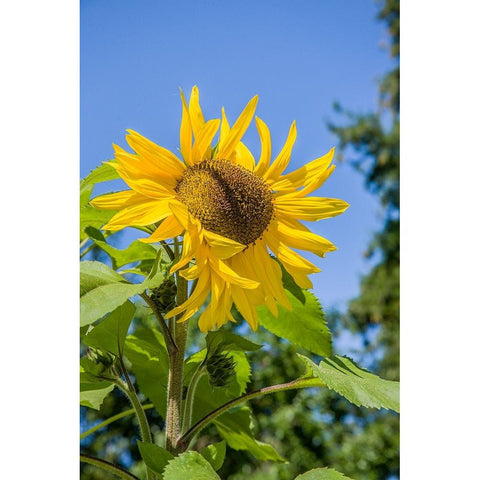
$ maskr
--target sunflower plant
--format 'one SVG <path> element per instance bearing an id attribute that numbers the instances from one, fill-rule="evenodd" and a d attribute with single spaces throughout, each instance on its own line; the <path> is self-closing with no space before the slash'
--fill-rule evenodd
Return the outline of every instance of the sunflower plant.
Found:
<path id="1" fill-rule="evenodd" d="M 200 106 L 198 89 L 193 87 L 188 104 L 180 91 L 182 110 L 178 155 L 129 129 L 126 139 L 130 151 L 114 144 L 114 158 L 92 171 L 80 184 L 80 238 L 81 340 L 82 344 L 80 404 L 97 410 L 115 387 L 126 394 L 133 408 L 98 424 L 81 434 L 82 439 L 124 416 L 135 415 L 139 426 L 138 448 L 145 465 L 143 478 L 101 458 L 81 454 L 81 462 L 90 463 L 123 479 L 217 479 L 227 449 L 246 450 L 261 461 L 288 462 L 272 446 L 257 440 L 251 428 L 251 412 L 247 404 L 260 396 L 291 389 L 329 388 L 358 406 L 399 410 L 398 383 L 381 379 L 356 365 L 350 358 L 333 355 L 330 335 L 320 304 L 313 294 L 310 275 L 321 270 L 297 251 L 302 250 L 323 257 L 337 248 L 328 240 L 310 231 L 304 222 L 314 222 L 341 214 L 349 206 L 344 200 L 314 196 L 333 171 L 334 150 L 286 174 L 296 136 L 296 124 L 292 123 L 284 147 L 273 156 L 269 128 L 260 118 L 254 117 L 262 150 L 257 160 L 241 139 L 253 120 L 258 98 L 252 98 L 234 123 L 230 124 L 223 108 L 218 118 L 206 120 Z M 305 375 L 253 391 L 247 388 L 251 372 L 247 353 L 262 348 L 240 333 L 250 329 L 253 333 L 261 326 L 312 355 L 298 355 L 298 361 L 304 363 Z M 114 246 L 109 236 L 130 226 L 139 236 L 122 251 Z M 305 480 L 346 478 L 325 465 L 297 477 Z M 222 441 L 199 448 L 195 442 L 203 428 L 213 425 Z M 126 189 L 93 197 L 97 183 L 123 179 Z M 163 420 L 161 435 L 154 438 L 145 411 L 154 407 Z M 155 324 L 137 322 L 141 310 L 155 319 Z M 189 330 L 200 342 L 188 343 Z"/>

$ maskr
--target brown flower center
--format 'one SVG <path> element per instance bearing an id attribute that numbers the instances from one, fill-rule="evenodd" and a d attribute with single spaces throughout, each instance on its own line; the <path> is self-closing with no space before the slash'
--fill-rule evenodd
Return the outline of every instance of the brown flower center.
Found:
<path id="1" fill-rule="evenodd" d="M 189 213 L 199 220 L 205 229 L 234 240 L 245 245 L 255 242 L 263 233 L 268 226 L 273 215 L 272 193 L 262 179 L 243 167 L 224 159 L 214 159 L 203 161 L 187 169 L 175 189 L 180 199 L 187 207 Z"/>

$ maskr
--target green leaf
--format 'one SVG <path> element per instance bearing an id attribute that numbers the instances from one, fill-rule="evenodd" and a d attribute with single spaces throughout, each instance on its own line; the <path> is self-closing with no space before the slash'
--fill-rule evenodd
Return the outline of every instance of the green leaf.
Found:
<path id="1" fill-rule="evenodd" d="M 82 261 L 80 264 L 80 296 L 84 295 L 90 291 L 100 286 L 118 282 L 126 282 L 123 276 L 119 274 L 101 262 L 95 261 Z"/>
<path id="2" fill-rule="evenodd" d="M 134 335 L 130 335 L 126 338 L 124 350 L 125 355 L 131 363 L 131 368 L 136 378 L 141 392 L 151 400 L 160 415 L 165 419 L 166 405 L 166 392 L 168 380 L 168 370 L 169 360 L 163 337 L 157 330 L 147 329 L 138 329 Z"/>
<path id="3" fill-rule="evenodd" d="M 111 210 L 99 210 L 89 205 L 85 205 L 80 208 L 80 239 L 81 241 L 88 237 L 86 233 L 85 234 L 85 229 L 90 226 L 96 228 L 100 228 L 110 220 L 117 211 Z"/>
<path id="4" fill-rule="evenodd" d="M 201 456 L 198 452 L 192 451 L 187 451 L 169 462 L 164 471 L 164 480 L 220 480 L 220 478 L 206 459 Z"/>
<path id="5" fill-rule="evenodd" d="M 282 281 L 284 288 L 294 295 L 303 305 L 306 300 L 305 295 L 306 290 L 303 289 L 297 285 L 290 273 L 289 274 L 283 265 L 278 259 L 274 258 L 275 261 L 277 261 L 281 268 L 282 272 Z"/>
<path id="6" fill-rule="evenodd" d="M 91 324 L 124 303 L 128 299 L 142 293 L 150 288 L 154 288 L 160 285 L 164 278 L 164 274 L 158 267 L 158 261 L 154 266 L 148 277 L 141 284 L 132 284 L 126 281 L 123 277 L 99 262 L 88 262 L 103 265 L 103 267 L 98 267 L 102 274 L 98 277 L 89 276 L 87 284 L 88 290 L 81 296 L 80 303 L 80 326 Z M 96 288 L 91 287 L 97 282 Z"/>
<path id="7" fill-rule="evenodd" d="M 385 380 L 359 367 L 349 358 L 336 356 L 322 360 L 318 366 L 311 360 L 306 357 L 299 355 L 305 363 L 309 365 L 314 375 L 316 376 L 330 388 L 343 396 L 352 403 L 358 406 L 362 406 L 380 409 L 385 407 L 399 413 L 399 382 Z"/>
<path id="8" fill-rule="evenodd" d="M 225 440 L 217 443 L 209 445 L 199 453 L 211 464 L 215 471 L 219 470 L 223 464 L 225 458 L 226 450 L 226 445 Z"/>
<path id="9" fill-rule="evenodd" d="M 220 353 L 224 351 L 254 351 L 259 349 L 263 346 L 252 342 L 223 328 L 217 330 L 208 332 L 206 337 L 207 349 L 210 354 L 216 353 Z"/>
<path id="10" fill-rule="evenodd" d="M 259 317 L 259 322 L 262 326 L 276 335 L 289 341 L 294 344 L 304 348 L 320 356 L 329 356 L 331 353 L 331 335 L 326 323 L 322 309 L 316 297 L 311 292 L 304 290 L 305 302 L 304 304 L 292 294 L 287 292 L 292 308 L 291 312 L 280 305 L 277 319 L 264 305 L 258 308 Z"/>
<path id="11" fill-rule="evenodd" d="M 143 260 L 153 260 L 157 257 L 158 249 L 151 245 L 137 240 L 132 242 L 126 249 L 120 250 L 108 244 L 99 230 L 92 227 L 87 227 L 85 231 L 94 243 L 108 254 L 111 258 L 116 268 L 119 268 L 127 264 L 128 264 Z"/>
<path id="12" fill-rule="evenodd" d="M 131 322 L 135 314 L 135 307 L 129 300 L 114 310 L 108 317 L 88 332 L 83 341 L 88 346 L 104 350 L 119 356 L 121 355 L 126 336 Z"/>
<path id="13" fill-rule="evenodd" d="M 81 181 L 81 191 L 88 186 L 98 183 L 115 179 L 119 179 L 120 177 L 114 167 L 107 163 L 103 163 L 102 165 L 96 168 L 90 172 L 90 174 Z"/>
<path id="14" fill-rule="evenodd" d="M 165 449 L 152 443 L 144 442 L 137 440 L 137 444 L 141 455 L 147 467 L 156 473 L 162 475 L 165 467 L 167 463 L 175 457 Z"/>
<path id="15" fill-rule="evenodd" d="M 295 480 L 353 480 L 349 477 L 346 477 L 341 473 L 333 469 L 327 468 L 317 468 L 319 469 L 314 469 L 307 472 L 296 477 Z"/>
<path id="16" fill-rule="evenodd" d="M 113 389 L 114 387 L 113 383 L 106 381 L 98 381 L 94 379 L 89 375 L 81 371 L 80 378 L 80 404 L 84 406 L 99 410 L 104 399 Z"/>
<path id="17" fill-rule="evenodd" d="M 281 462 L 286 462 L 275 450 L 272 446 L 255 439 L 250 427 L 251 421 L 251 410 L 247 407 L 242 407 L 235 410 L 229 411 L 216 418 L 213 423 L 214 423 L 219 433 L 226 441 L 229 446 L 236 450 L 248 450 L 253 456 L 259 460 Z"/>
<path id="18" fill-rule="evenodd" d="M 90 196 L 93 190 L 94 185 L 93 184 L 89 184 L 84 187 L 80 189 L 80 207 L 83 207 L 88 204 L 89 200 L 90 200 Z"/>

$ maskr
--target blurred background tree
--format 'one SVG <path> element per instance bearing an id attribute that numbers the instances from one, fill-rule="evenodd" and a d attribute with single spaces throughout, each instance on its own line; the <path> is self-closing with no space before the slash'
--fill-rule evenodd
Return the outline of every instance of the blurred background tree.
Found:
<path id="1" fill-rule="evenodd" d="M 394 67 L 379 82 L 379 102 L 377 111 L 369 114 L 355 114 L 335 104 L 340 123 L 332 123 L 328 126 L 338 137 L 341 157 L 365 176 L 366 187 L 381 198 L 384 218 L 383 228 L 376 233 L 365 254 L 376 265 L 362 278 L 360 295 L 350 302 L 346 312 L 327 311 L 328 322 L 335 342 L 344 330 L 352 331 L 362 342 L 362 353 L 352 351 L 361 364 L 388 379 L 399 380 L 399 65 L 399 0 L 382 0 L 377 17 L 387 25 L 390 38 L 390 53 Z M 272 444 L 291 463 L 277 464 L 258 462 L 246 453 L 229 450 L 225 463 L 219 473 L 221 477 L 229 480 L 254 479 L 290 480 L 298 474 L 319 466 L 332 467 L 357 480 L 383 480 L 399 478 L 399 417 L 391 412 L 358 408 L 334 393 L 324 390 L 313 389 L 285 392 L 261 398 L 251 402 L 261 440 Z M 298 349 L 261 329 L 252 339 L 257 343 L 270 344 L 268 355 L 263 349 L 249 355 L 253 372 L 251 390 L 295 378 L 304 372 L 295 354 Z M 139 429 L 132 423 L 133 417 L 127 417 L 82 440 L 82 451 L 125 466 L 142 478 L 143 472 L 134 465 L 139 459 L 135 439 Z M 99 412 L 82 407 L 81 417 L 84 424 L 89 426 L 129 408 L 129 402 L 117 392 L 106 399 Z M 96 480 L 109 478 L 107 473 L 82 463 L 82 480 Z M 148 411 L 156 441 L 160 441 L 162 421 L 152 409 Z M 216 440 L 212 430 L 206 428 L 198 440 L 199 445 Z M 149 322 L 148 317 L 136 321 Z"/>

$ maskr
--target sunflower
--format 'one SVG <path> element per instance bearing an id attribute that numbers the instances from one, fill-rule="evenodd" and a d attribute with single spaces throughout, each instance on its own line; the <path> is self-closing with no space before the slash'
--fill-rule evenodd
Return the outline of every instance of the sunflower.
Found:
<path id="1" fill-rule="evenodd" d="M 110 163 L 131 189 L 97 197 L 90 203 L 97 209 L 119 210 L 103 228 L 114 232 L 129 226 L 157 225 L 155 231 L 142 241 L 152 243 L 183 235 L 182 255 L 171 270 L 188 280 L 196 280 L 196 286 L 189 298 L 182 304 L 168 312 L 167 319 L 181 314 L 181 321 L 187 320 L 203 306 L 210 293 L 210 301 L 199 318 L 199 327 L 204 332 L 234 320 L 231 311 L 233 303 L 254 330 L 258 327 L 256 306 L 265 305 L 274 315 L 278 315 L 278 304 L 291 309 L 282 281 L 282 265 L 301 288 L 313 288 L 308 275 L 321 271 L 293 249 L 311 251 L 321 257 L 337 248 L 331 242 L 311 232 L 301 221 L 315 221 L 341 214 L 349 204 L 337 199 L 308 196 L 322 185 L 336 167 L 332 163 L 334 150 L 290 173 L 284 175 L 296 137 L 296 124 L 292 123 L 285 144 L 272 162 L 270 129 L 256 116 L 255 121 L 261 144 L 261 152 L 258 162 L 241 140 L 253 118 L 258 98 L 253 97 L 231 127 L 222 107 L 221 119 L 205 120 L 200 106 L 198 89 L 194 86 L 188 105 L 181 91 L 182 117 L 180 129 L 180 151 L 182 159 L 134 131 L 127 130 L 126 141 L 135 153 L 130 153 L 114 144 L 115 160 Z M 212 147 L 213 140 L 219 130 L 218 142 Z"/>

